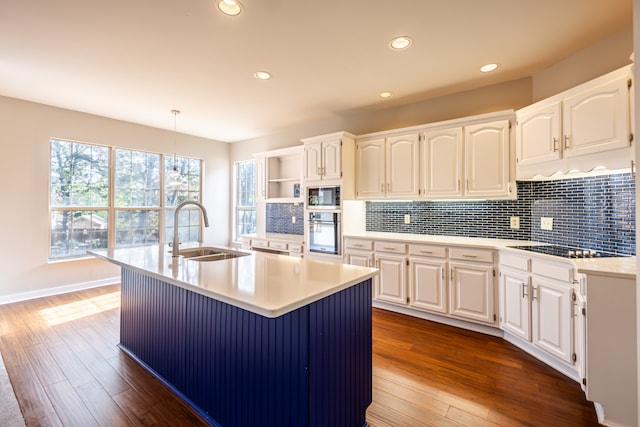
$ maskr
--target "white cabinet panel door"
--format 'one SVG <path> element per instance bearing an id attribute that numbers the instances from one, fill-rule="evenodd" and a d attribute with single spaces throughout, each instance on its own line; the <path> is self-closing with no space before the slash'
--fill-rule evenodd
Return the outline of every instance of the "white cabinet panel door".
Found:
<path id="1" fill-rule="evenodd" d="M 362 199 L 379 198 L 384 197 L 386 177 L 385 176 L 385 139 L 379 139 L 371 141 L 358 142 L 356 149 L 356 196 Z"/>
<path id="2" fill-rule="evenodd" d="M 573 338 L 571 320 L 571 288 L 565 284 L 549 281 L 536 277 L 533 284 L 532 295 L 532 341 L 535 345 L 567 363 L 571 363 L 572 345 Z"/>
<path id="3" fill-rule="evenodd" d="M 371 267 L 373 264 L 373 254 L 368 254 L 349 252 L 345 252 L 345 263 L 348 264 L 360 266 L 365 267 Z"/>
<path id="4" fill-rule="evenodd" d="M 336 140 L 334 141 L 326 141 L 322 143 L 322 179 L 327 180 L 338 179 L 342 178 L 342 158 L 341 160 L 342 149 L 341 140 Z"/>
<path id="5" fill-rule="evenodd" d="M 307 144 L 304 147 L 304 178 L 307 180 L 320 180 L 322 177 L 321 171 L 322 163 L 322 144 L 320 141 L 319 143 Z"/>
<path id="6" fill-rule="evenodd" d="M 447 313 L 448 308 L 447 299 L 447 291 L 445 274 L 447 262 L 439 260 L 416 258 L 410 258 L 409 265 L 410 270 L 409 277 L 410 301 L 410 306 L 424 310 L 440 313 Z"/>
<path id="7" fill-rule="evenodd" d="M 465 127 L 465 167 L 466 171 L 465 194 L 469 196 L 485 197 L 500 196 L 506 196 L 510 193 L 509 180 L 509 120 L 502 120 L 493 122 L 469 126 Z"/>
<path id="8" fill-rule="evenodd" d="M 571 157 L 629 146 L 629 90 L 627 84 L 627 76 L 622 76 L 610 82 L 567 98 L 563 101 L 564 153 L 564 157 Z"/>
<path id="9" fill-rule="evenodd" d="M 530 308 L 530 301 L 529 297 L 530 289 L 530 275 L 519 272 L 503 268 L 501 272 L 500 291 L 500 299 L 502 303 L 500 314 L 500 324 L 502 329 L 508 331 L 517 336 L 529 341 L 531 337 Z"/>
<path id="10" fill-rule="evenodd" d="M 387 197 L 418 197 L 419 137 L 418 133 L 413 134 L 387 138 L 386 145 L 386 164 L 387 184 L 386 193 Z"/>
<path id="11" fill-rule="evenodd" d="M 494 324 L 494 304 L 493 267 L 490 265 L 450 262 L 450 268 L 449 305 L 450 313 L 457 316 L 481 322 Z"/>
<path id="12" fill-rule="evenodd" d="M 422 169 L 421 170 L 421 186 L 425 195 L 432 198 L 457 197 L 462 195 L 462 188 L 461 181 L 463 174 L 463 135 L 462 126 L 449 129 L 427 132 L 420 148 Z"/>
<path id="13" fill-rule="evenodd" d="M 533 107 L 523 109 L 518 111 L 516 142 L 516 160 L 518 165 L 525 165 L 560 159 L 562 152 L 562 128 L 561 113 L 562 109 L 560 100 L 550 103 L 545 103 L 537 104 Z"/>
<path id="14" fill-rule="evenodd" d="M 376 254 L 376 266 L 379 270 L 379 274 L 375 291 L 375 298 L 381 300 L 405 305 L 407 304 L 406 279 L 406 271 L 407 269 L 405 256 L 400 256 L 381 254 Z"/>

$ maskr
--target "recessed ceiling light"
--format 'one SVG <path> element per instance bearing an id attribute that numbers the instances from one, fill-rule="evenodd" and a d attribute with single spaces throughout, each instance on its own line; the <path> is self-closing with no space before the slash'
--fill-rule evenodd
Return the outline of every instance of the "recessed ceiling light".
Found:
<path id="1" fill-rule="evenodd" d="M 397 50 L 405 49 L 409 47 L 412 43 L 412 39 L 408 36 L 398 36 L 391 40 L 390 45 L 391 48 Z"/>
<path id="2" fill-rule="evenodd" d="M 219 10 L 223 13 L 227 15 L 234 16 L 241 14 L 242 8 L 240 2 L 233 0 L 219 0 L 217 5 Z"/>
<path id="3" fill-rule="evenodd" d="M 254 78 L 255 78 L 259 80 L 267 80 L 271 78 L 271 74 L 269 72 L 263 71 L 258 71 L 254 73 Z"/>
<path id="4" fill-rule="evenodd" d="M 386 91 L 378 94 L 378 97 L 383 98 L 383 99 L 391 97 L 393 95 L 392 92 Z"/>
<path id="5" fill-rule="evenodd" d="M 481 72 L 485 73 L 493 71 L 498 68 L 498 64 L 493 63 L 489 63 L 481 67 L 480 70 Z"/>

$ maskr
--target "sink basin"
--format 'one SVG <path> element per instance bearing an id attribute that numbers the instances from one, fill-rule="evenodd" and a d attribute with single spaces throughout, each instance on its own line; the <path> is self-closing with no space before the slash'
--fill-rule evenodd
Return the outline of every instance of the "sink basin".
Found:
<path id="1" fill-rule="evenodd" d="M 222 260 L 235 258 L 250 255 L 248 253 L 213 247 L 200 247 L 185 249 L 178 251 L 180 256 L 190 260 L 204 262 Z"/>

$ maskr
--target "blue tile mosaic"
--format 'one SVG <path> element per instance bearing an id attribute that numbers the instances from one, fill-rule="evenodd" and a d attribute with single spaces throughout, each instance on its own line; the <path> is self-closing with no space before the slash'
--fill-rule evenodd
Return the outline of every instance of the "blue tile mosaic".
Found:
<path id="1" fill-rule="evenodd" d="M 555 244 L 577 246 L 582 248 L 608 251 L 635 255 L 635 178 L 628 173 L 546 181 L 518 181 L 518 200 L 476 201 L 420 201 L 366 202 L 366 230 L 371 231 L 531 240 Z M 553 230 L 540 230 L 540 217 L 553 217 Z M 520 216 L 520 229 L 510 229 L 510 216 Z M 404 214 L 411 214 L 411 224 L 404 224 Z"/>
<path id="2" fill-rule="evenodd" d="M 303 204 L 299 203 L 295 204 L 291 203 L 266 203 L 266 233 L 272 233 L 302 235 L 304 234 Z M 292 217 L 296 216 L 296 224 L 292 223 Z"/>

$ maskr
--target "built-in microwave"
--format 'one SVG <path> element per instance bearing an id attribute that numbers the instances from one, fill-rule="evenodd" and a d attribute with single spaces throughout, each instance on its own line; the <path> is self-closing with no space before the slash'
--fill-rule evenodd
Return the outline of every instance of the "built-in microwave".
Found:
<path id="1" fill-rule="evenodd" d="M 329 186 L 325 187 L 307 187 L 307 209 L 339 209 L 341 201 L 340 196 L 340 186 Z"/>

